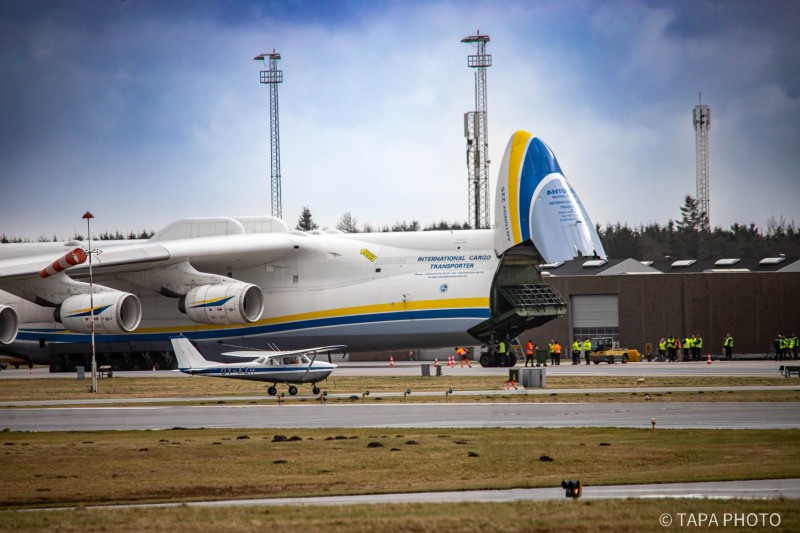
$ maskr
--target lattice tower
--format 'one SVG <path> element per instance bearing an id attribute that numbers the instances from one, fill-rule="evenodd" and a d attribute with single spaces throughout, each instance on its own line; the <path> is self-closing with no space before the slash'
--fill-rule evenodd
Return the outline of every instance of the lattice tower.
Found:
<path id="1" fill-rule="evenodd" d="M 468 193 L 468 215 L 470 227 L 478 229 L 490 227 L 489 161 L 488 156 L 488 129 L 486 69 L 492 65 L 492 56 L 486 53 L 486 45 L 490 40 L 489 35 L 481 35 L 479 31 L 475 35 L 464 38 L 461 42 L 477 45 L 477 54 L 468 56 L 468 68 L 475 68 L 475 110 L 464 114 L 464 128 L 467 141 Z"/>
<path id="2" fill-rule="evenodd" d="M 709 162 L 708 133 L 710 129 L 710 108 L 706 105 L 696 105 L 693 111 L 693 122 L 696 133 L 696 192 L 699 210 L 701 214 L 705 214 L 705 230 L 710 231 L 709 172 Z"/>
<path id="3" fill-rule="evenodd" d="M 258 55 L 253 59 L 262 61 L 270 68 L 260 71 L 260 83 L 269 85 L 270 144 L 271 166 L 271 215 L 282 219 L 282 203 L 280 157 L 279 111 L 278 98 L 278 84 L 283 83 L 283 72 L 277 68 L 277 63 L 282 57 L 273 49 L 272 53 Z"/>

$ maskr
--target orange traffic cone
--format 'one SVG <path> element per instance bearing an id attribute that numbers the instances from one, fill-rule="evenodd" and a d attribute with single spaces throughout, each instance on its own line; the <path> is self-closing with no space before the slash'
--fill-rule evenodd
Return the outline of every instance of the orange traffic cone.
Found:
<path id="1" fill-rule="evenodd" d="M 390 355 L 390 359 L 389 366 L 392 367 L 394 366 L 394 360 L 392 355 Z"/>
<path id="2" fill-rule="evenodd" d="M 707 358 L 707 364 L 712 364 L 712 361 L 711 356 L 709 351 Z"/>
<path id="3" fill-rule="evenodd" d="M 455 364 L 455 359 L 453 355 L 450 355 L 448 358 L 448 365 L 449 367 L 453 367 Z"/>

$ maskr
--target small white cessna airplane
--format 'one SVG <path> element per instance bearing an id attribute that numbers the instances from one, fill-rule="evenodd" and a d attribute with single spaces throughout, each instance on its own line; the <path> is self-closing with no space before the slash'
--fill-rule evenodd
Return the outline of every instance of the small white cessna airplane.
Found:
<path id="1" fill-rule="evenodd" d="M 542 279 L 539 266 L 582 256 L 606 258 L 595 227 L 548 145 L 526 131 L 513 133 L 501 164 L 494 199 L 494 227 L 490 229 L 380 233 L 303 232 L 290 230 L 286 223 L 274 217 L 227 217 L 183 219 L 164 227 L 148 240 L 92 242 L 100 253 L 92 253 L 93 288 L 91 292 L 85 242 L 0 244 L 0 354 L 12 355 L 37 364 L 49 364 L 52 371 L 74 371 L 76 365 L 89 366 L 93 328 L 98 362 L 119 369 L 176 368 L 170 338 L 181 335 L 197 343 L 207 359 L 218 359 L 224 342 L 254 349 L 274 344 L 282 350 L 344 344 L 350 352 L 404 350 L 450 347 L 509 339 L 566 313 L 566 302 Z M 511 365 L 515 360 L 489 352 L 479 358 L 483 366 Z"/>
<path id="2" fill-rule="evenodd" d="M 337 365 L 316 360 L 318 353 L 343 351 L 346 347 L 342 345 L 291 351 L 248 351 L 228 352 L 222 355 L 233 357 L 243 357 L 252 358 L 249 362 L 222 364 L 206 360 L 187 338 L 177 337 L 171 339 L 179 370 L 186 374 L 268 382 L 274 383 L 266 390 L 271 397 L 277 394 L 276 383 L 290 384 L 288 391 L 290 395 L 297 395 L 298 389 L 293 384 L 311 383 L 313 395 L 319 394 L 320 390 L 316 384 L 327 378 Z"/>

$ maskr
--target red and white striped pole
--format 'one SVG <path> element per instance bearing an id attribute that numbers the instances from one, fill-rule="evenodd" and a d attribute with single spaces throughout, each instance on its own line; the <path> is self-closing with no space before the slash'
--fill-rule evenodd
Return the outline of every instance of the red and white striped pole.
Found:
<path id="1" fill-rule="evenodd" d="M 90 300 L 91 341 L 92 351 L 92 392 L 97 394 L 97 373 L 95 339 L 95 329 L 93 297 L 92 253 L 91 240 L 90 220 L 95 217 L 88 211 L 81 217 L 87 221 L 88 247 L 86 254 L 88 255 L 89 265 Z"/>

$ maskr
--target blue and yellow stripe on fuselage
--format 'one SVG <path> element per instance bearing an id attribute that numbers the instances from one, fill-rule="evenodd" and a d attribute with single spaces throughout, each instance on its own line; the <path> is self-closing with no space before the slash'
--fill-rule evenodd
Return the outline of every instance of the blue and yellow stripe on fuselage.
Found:
<path id="1" fill-rule="evenodd" d="M 244 325 L 211 325 L 190 323 L 173 327 L 141 327 L 132 333 L 97 336 L 97 342 L 168 341 L 171 336 L 182 334 L 193 339 L 200 339 L 279 334 L 309 329 L 387 323 L 413 320 L 418 321 L 452 319 L 473 320 L 477 323 L 489 317 L 489 297 L 477 297 L 399 302 L 354 306 L 263 318 L 253 323 Z M 43 339 L 49 342 L 90 342 L 90 335 L 71 332 L 63 329 L 41 328 L 26 328 L 19 331 L 18 340 L 27 341 L 37 341 Z"/>

